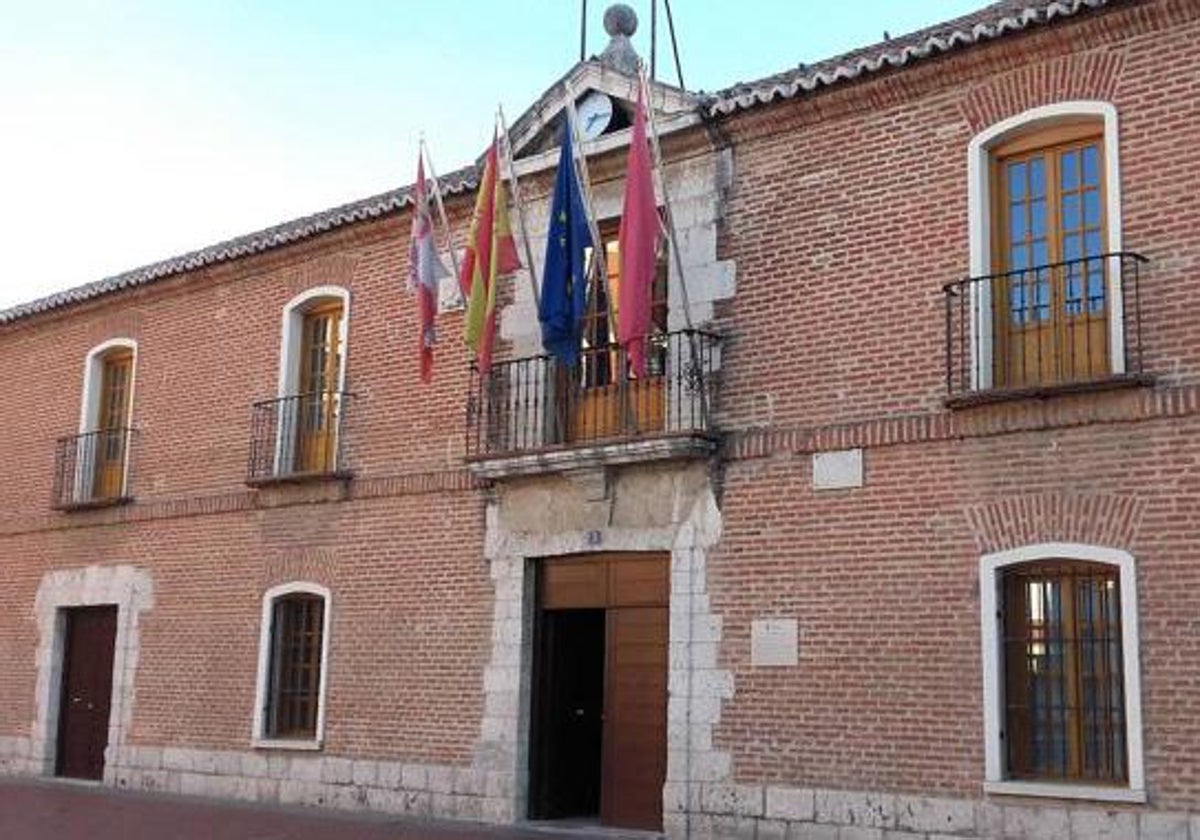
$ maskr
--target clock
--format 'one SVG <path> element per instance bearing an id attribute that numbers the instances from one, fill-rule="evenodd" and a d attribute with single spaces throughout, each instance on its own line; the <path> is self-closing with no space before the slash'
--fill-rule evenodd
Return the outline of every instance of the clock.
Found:
<path id="1" fill-rule="evenodd" d="M 579 129 L 584 140 L 592 140 L 601 135 L 608 127 L 612 120 L 614 106 L 610 96 L 598 91 L 591 91 L 580 101 L 577 107 L 577 113 L 579 121 Z"/>

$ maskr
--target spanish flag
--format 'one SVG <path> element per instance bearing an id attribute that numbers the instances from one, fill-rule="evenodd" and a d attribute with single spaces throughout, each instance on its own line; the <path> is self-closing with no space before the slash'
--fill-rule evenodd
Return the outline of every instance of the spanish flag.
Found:
<path id="1" fill-rule="evenodd" d="M 521 267 L 509 223 L 506 196 L 498 177 L 498 144 L 495 136 L 486 154 L 483 174 L 480 183 L 466 250 L 459 277 L 460 289 L 468 301 L 463 339 L 476 354 L 480 373 L 486 373 L 490 370 L 495 328 L 495 308 L 497 279 Z"/>

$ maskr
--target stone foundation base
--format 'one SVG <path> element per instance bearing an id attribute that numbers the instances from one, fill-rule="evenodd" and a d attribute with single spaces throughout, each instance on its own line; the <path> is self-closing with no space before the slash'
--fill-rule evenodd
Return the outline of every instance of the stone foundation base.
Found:
<path id="1" fill-rule="evenodd" d="M 865 792 L 713 783 L 693 785 L 690 811 L 683 783 L 668 783 L 665 792 L 665 835 L 672 840 L 966 840 L 1200 840 L 1200 813 L 1166 812 L 1136 805 L 1103 805 L 1081 802 L 988 799 L 975 800 Z M 104 782 L 112 787 L 266 803 L 293 804 L 499 824 L 516 822 L 514 777 L 509 773 L 450 766 L 349 759 L 301 752 L 267 751 L 216 751 L 176 748 L 128 747 L 110 751 Z M 0 775 L 38 776 L 44 774 L 27 738 L 0 737 Z"/>
<path id="2" fill-rule="evenodd" d="M 668 837 L 699 840 L 949 840 L 1200 840 L 1200 813 L 1165 812 L 1138 805 L 1111 805 L 1053 800 L 1040 805 L 1029 799 L 1007 801 L 998 797 L 974 800 L 864 792 L 727 784 L 694 785 L 690 811 L 682 785 L 667 784 L 665 830 Z"/>

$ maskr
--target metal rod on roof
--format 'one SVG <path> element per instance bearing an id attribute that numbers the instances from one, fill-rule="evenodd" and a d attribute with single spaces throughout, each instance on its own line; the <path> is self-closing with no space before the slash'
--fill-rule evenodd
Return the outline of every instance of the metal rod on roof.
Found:
<path id="1" fill-rule="evenodd" d="M 658 0 L 651 0 L 650 35 L 650 77 L 653 81 L 656 77 L 657 30 L 657 12 Z"/>
<path id="2" fill-rule="evenodd" d="M 586 44 L 587 22 L 587 0 L 581 0 L 581 21 L 580 52 L 579 57 L 580 63 L 586 59 Z"/>
<path id="3" fill-rule="evenodd" d="M 663 0 L 666 12 L 674 59 L 678 77 L 679 85 L 681 89 L 685 88 L 682 72 L 679 52 L 670 4 L 670 0 Z"/>
<path id="4" fill-rule="evenodd" d="M 540 316 L 540 296 L 537 277 L 528 232 L 528 227 L 524 211 L 524 205 L 521 198 L 518 179 L 511 147 L 511 143 L 507 124 L 502 106 L 498 105 L 497 112 L 501 127 L 503 138 L 504 159 L 508 168 L 514 202 L 517 208 L 517 215 L 527 263 L 526 267 L 529 277 L 531 290 L 535 306 Z"/>
<path id="5" fill-rule="evenodd" d="M 644 63 L 639 62 L 639 82 L 642 87 L 642 97 L 650 130 L 651 146 L 663 200 L 664 211 L 670 247 L 679 281 L 685 321 L 689 331 L 693 328 L 689 295 L 681 256 L 678 246 L 677 232 L 663 162 L 650 87 L 647 77 Z"/>
<path id="6" fill-rule="evenodd" d="M 423 156 L 433 183 L 434 198 L 445 234 L 445 246 L 449 254 L 454 273 L 454 279 L 458 297 L 458 302 L 462 301 L 461 290 L 459 286 L 459 268 L 456 254 L 453 246 L 451 230 L 445 209 L 439 179 L 423 135 L 420 139 L 420 152 Z"/>

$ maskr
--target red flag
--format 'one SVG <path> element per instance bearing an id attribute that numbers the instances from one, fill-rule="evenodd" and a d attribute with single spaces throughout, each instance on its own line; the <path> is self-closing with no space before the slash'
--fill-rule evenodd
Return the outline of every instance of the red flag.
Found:
<path id="1" fill-rule="evenodd" d="M 477 354 L 479 371 L 486 373 L 490 368 L 495 329 L 495 304 L 497 280 L 501 276 L 516 271 L 520 266 L 508 218 L 506 197 L 498 176 L 498 159 L 496 136 L 486 155 L 483 175 L 480 182 L 470 232 L 459 279 L 460 289 L 468 301 L 463 338 Z"/>
<path id="2" fill-rule="evenodd" d="M 626 348 L 634 376 L 644 376 L 646 369 L 646 340 L 652 325 L 652 290 L 657 268 L 657 257 L 663 236 L 654 190 L 642 90 L 639 85 L 637 107 L 628 156 L 625 193 L 619 232 L 620 278 L 617 313 L 619 342 Z"/>
<path id="3" fill-rule="evenodd" d="M 437 254 L 424 172 L 422 154 L 419 158 L 416 183 L 413 192 L 414 210 L 409 259 L 408 288 L 417 295 L 419 326 L 419 352 L 421 380 L 426 383 L 432 381 L 433 349 L 436 343 L 435 320 L 437 309 L 438 279 L 449 275 Z"/>

